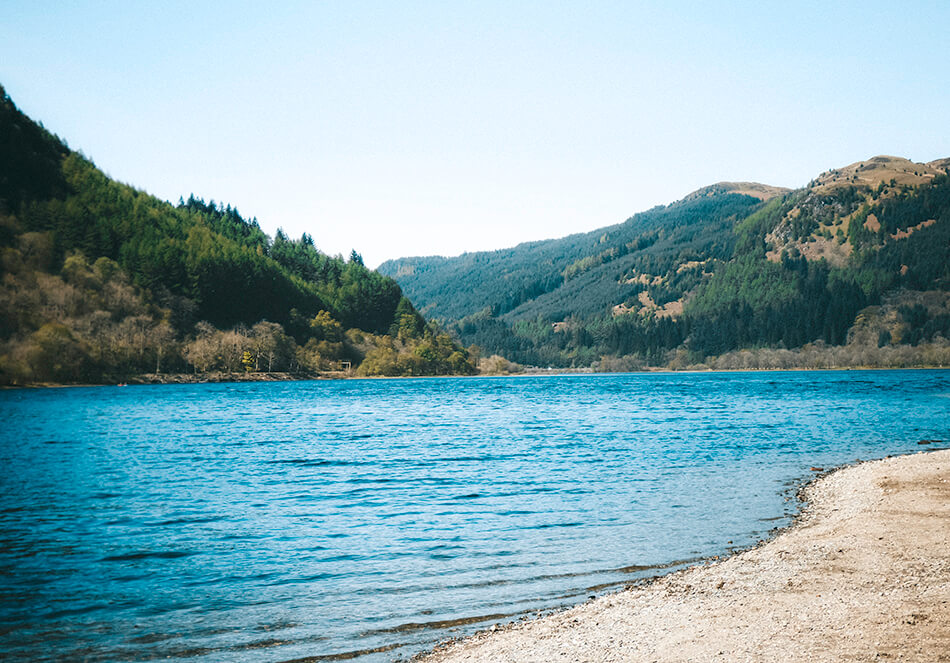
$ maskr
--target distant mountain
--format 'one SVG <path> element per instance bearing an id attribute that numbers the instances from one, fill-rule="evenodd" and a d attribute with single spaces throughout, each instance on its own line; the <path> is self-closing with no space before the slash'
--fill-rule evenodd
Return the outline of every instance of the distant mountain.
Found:
<path id="1" fill-rule="evenodd" d="M 194 197 L 175 206 L 105 176 L 94 164 L 19 111 L 0 86 L 0 372 L 0 383 L 107 381 L 158 370 L 243 372 L 266 371 L 317 372 L 348 364 L 367 375 L 468 373 L 475 369 L 463 348 L 421 318 L 394 280 L 366 268 L 355 251 L 348 260 L 321 254 L 308 234 L 294 241 L 279 231 L 273 239 L 262 232 L 255 219 L 244 219 L 235 208 Z"/>
<path id="2" fill-rule="evenodd" d="M 484 310 L 511 320 L 541 315 L 556 321 L 572 315 L 592 315 L 605 312 L 639 290 L 620 279 L 622 273 L 636 269 L 657 271 L 685 259 L 706 255 L 724 258 L 731 254 L 734 239 L 729 231 L 738 218 L 744 218 L 762 202 L 785 190 L 749 183 L 722 183 L 697 191 L 681 201 L 640 213 L 620 224 L 559 239 L 525 243 L 510 249 L 464 254 L 456 258 L 431 257 L 390 260 L 379 266 L 379 272 L 393 277 L 421 305 L 423 314 L 453 321 Z"/>
<path id="3" fill-rule="evenodd" d="M 699 190 L 674 203 L 637 214 L 621 224 L 559 239 L 525 243 L 514 248 L 455 257 L 405 258 L 384 263 L 378 270 L 396 279 L 421 310 L 452 325 L 463 341 L 519 362 L 542 365 L 586 365 L 626 357 L 636 362 L 665 364 L 684 353 L 692 364 L 745 348 L 797 348 L 815 341 L 839 346 L 856 337 L 855 329 L 879 312 L 882 304 L 895 310 L 890 322 L 879 321 L 880 347 L 935 342 L 950 336 L 950 311 L 940 294 L 950 289 L 950 158 L 922 164 L 895 157 L 880 156 L 821 174 L 807 186 L 795 191 L 754 183 L 719 183 Z"/>

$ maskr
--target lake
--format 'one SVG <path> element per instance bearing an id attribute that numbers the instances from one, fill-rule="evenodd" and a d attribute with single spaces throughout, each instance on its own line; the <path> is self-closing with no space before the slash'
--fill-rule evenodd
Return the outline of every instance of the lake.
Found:
<path id="1" fill-rule="evenodd" d="M 495 623 L 581 602 L 591 596 L 753 544 L 788 523 L 799 507 L 794 494 L 811 469 L 932 448 L 917 441 L 950 439 L 950 370 L 606 375 L 334 381 L 74 388 L 0 391 L 0 658 L 8 660 L 140 661 L 170 658 L 182 661 L 391 661 Z"/>

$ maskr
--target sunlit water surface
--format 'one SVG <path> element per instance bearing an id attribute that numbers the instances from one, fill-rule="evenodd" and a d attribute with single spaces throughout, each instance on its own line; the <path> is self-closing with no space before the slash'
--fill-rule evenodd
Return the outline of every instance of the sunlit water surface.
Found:
<path id="1" fill-rule="evenodd" d="M 503 379 L 439 379 L 80 388 L 0 391 L 0 658 L 7 660 L 135 661 L 169 658 L 194 661 L 393 660 L 499 621 L 579 602 L 594 594 L 752 544 L 788 522 L 797 507 L 793 493 L 811 469 L 922 449 L 919 439 L 949 439 L 950 371 L 564 376 Z"/>

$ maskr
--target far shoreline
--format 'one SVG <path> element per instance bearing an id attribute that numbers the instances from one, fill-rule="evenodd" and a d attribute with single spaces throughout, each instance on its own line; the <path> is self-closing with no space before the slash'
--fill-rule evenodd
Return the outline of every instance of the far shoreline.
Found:
<path id="1" fill-rule="evenodd" d="M 926 365 L 921 366 L 891 367 L 860 366 L 808 368 L 797 367 L 777 368 L 694 369 L 646 368 L 634 371 L 597 371 L 586 368 L 573 369 L 555 368 L 550 369 L 534 368 L 512 373 L 487 373 L 442 375 L 362 376 L 339 371 L 319 373 L 255 372 L 245 373 L 189 373 L 143 374 L 129 377 L 125 380 L 93 383 L 59 383 L 47 382 L 18 385 L 0 384 L 0 390 L 94 387 L 190 384 L 208 384 L 321 381 L 344 380 L 351 381 L 390 380 L 449 379 L 474 378 L 480 379 L 495 378 L 527 378 L 532 377 L 685 374 L 785 373 L 876 371 L 929 371 L 950 370 L 949 366 Z"/>

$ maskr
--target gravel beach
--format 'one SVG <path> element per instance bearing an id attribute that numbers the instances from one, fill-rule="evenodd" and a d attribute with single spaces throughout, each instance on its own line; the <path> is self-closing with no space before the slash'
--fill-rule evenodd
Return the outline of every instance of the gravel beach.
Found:
<path id="1" fill-rule="evenodd" d="M 950 661 L 950 449 L 864 463 L 838 470 L 811 483 L 804 492 L 807 505 L 795 525 L 770 542 L 722 561 L 677 572 L 644 586 L 631 588 L 540 619 L 503 626 L 440 647 L 423 658 L 424 663 L 598 661 Z"/>

